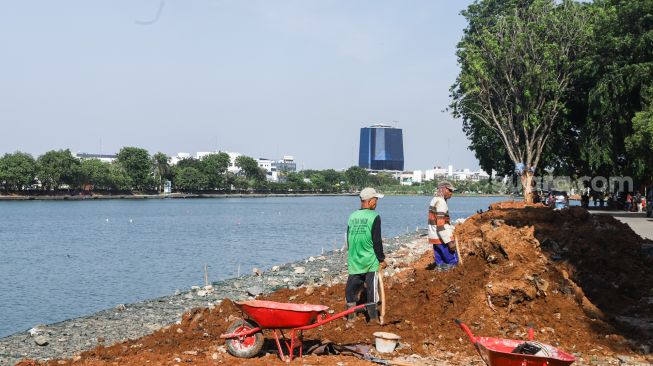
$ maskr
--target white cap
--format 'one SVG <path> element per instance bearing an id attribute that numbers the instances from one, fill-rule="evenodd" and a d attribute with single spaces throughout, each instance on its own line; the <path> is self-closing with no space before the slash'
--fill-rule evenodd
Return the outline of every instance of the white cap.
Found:
<path id="1" fill-rule="evenodd" d="M 368 200 L 372 198 L 383 198 L 384 196 L 383 194 L 379 194 L 374 188 L 367 187 L 362 190 L 359 195 L 361 200 L 364 201 Z"/>

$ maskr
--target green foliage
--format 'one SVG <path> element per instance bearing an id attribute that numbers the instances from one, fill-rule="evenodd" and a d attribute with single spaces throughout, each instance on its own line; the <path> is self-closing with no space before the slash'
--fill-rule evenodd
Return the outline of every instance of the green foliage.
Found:
<path id="1" fill-rule="evenodd" d="M 134 185 L 131 177 L 126 170 L 122 165 L 117 163 L 109 164 L 105 163 L 109 168 L 109 176 L 110 190 L 117 191 L 130 191 L 133 189 Z"/>
<path id="2" fill-rule="evenodd" d="M 163 180 L 170 180 L 172 177 L 172 173 L 171 168 L 169 163 L 170 159 L 165 153 L 158 152 L 153 155 L 151 160 L 153 172 L 154 181 L 156 182 L 158 192 L 163 192 Z"/>
<path id="3" fill-rule="evenodd" d="M 174 184 L 175 188 L 179 190 L 188 192 L 199 191 L 206 189 L 209 185 L 209 180 L 206 174 L 199 170 L 193 167 L 182 167 L 175 169 L 174 178 Z"/>
<path id="4" fill-rule="evenodd" d="M 79 167 L 77 180 L 81 188 L 83 188 L 88 185 L 92 186 L 94 190 L 110 190 L 114 185 L 112 178 L 112 171 L 109 163 L 103 162 L 97 159 L 89 159 L 81 162 Z"/>
<path id="5" fill-rule="evenodd" d="M 369 178 L 369 173 L 364 169 L 360 167 L 356 166 L 352 166 L 345 171 L 345 176 L 347 181 L 351 186 L 355 188 L 360 189 L 364 188 L 368 184 Z"/>
<path id="6" fill-rule="evenodd" d="M 57 190 L 64 184 L 70 187 L 74 187 L 78 182 L 78 170 L 80 165 L 80 161 L 72 155 L 69 149 L 64 150 L 51 150 L 38 157 L 37 162 L 37 176 L 42 185 L 45 190 Z"/>
<path id="7" fill-rule="evenodd" d="M 229 154 L 222 152 L 215 154 L 210 154 L 202 158 L 200 165 L 200 169 L 206 176 L 208 180 L 208 184 L 207 187 L 212 189 L 225 188 L 225 182 L 224 175 L 226 172 L 230 162 Z"/>
<path id="8" fill-rule="evenodd" d="M 21 190 L 34 183 L 37 172 L 37 163 L 31 155 L 21 152 L 16 152 L 12 154 L 5 154 L 0 160 L 0 183 L 3 183 L 5 190 Z"/>
<path id="9" fill-rule="evenodd" d="M 653 151 L 642 149 L 643 145 L 634 142 L 642 136 L 643 116 L 635 116 L 648 108 L 646 101 L 646 89 L 653 87 L 653 0 L 595 0 L 591 7 L 594 15 L 594 37 L 591 44 L 591 56 L 586 59 L 582 76 L 583 83 L 578 89 L 578 94 L 585 97 L 578 102 L 579 110 L 587 112 L 578 119 L 581 157 L 592 170 L 607 175 L 625 174 L 630 176 L 633 172 L 640 178 L 649 180 L 653 172 L 651 164 L 643 165 L 642 154 L 650 155 Z"/>
<path id="10" fill-rule="evenodd" d="M 121 166 L 135 188 L 139 190 L 143 190 L 149 187 L 152 182 L 152 163 L 148 151 L 144 149 L 135 147 L 123 147 L 117 155 L 117 163 Z"/>
<path id="11" fill-rule="evenodd" d="M 257 161 L 253 158 L 246 156 L 242 155 L 237 157 L 235 161 L 235 165 L 240 168 L 247 178 L 256 181 L 261 181 L 266 179 L 266 175 L 265 171 L 260 168 Z"/>
<path id="12" fill-rule="evenodd" d="M 653 165 L 653 97 L 646 108 L 642 111 L 636 113 L 632 121 L 633 132 L 630 136 L 626 137 L 625 144 L 626 150 L 631 157 L 631 165 L 636 174 L 641 177 L 646 175 L 650 178 Z"/>
<path id="13" fill-rule="evenodd" d="M 570 0 L 557 3 L 551 0 L 525 0 L 519 1 L 488 0 L 474 2 L 463 14 L 469 22 L 459 45 L 457 55 L 461 70 L 452 89 L 452 109 L 456 117 L 462 117 L 464 129 L 471 142 L 470 148 L 474 150 L 484 170 L 511 171 L 511 163 L 522 163 L 529 167 L 537 167 L 541 162 L 547 165 L 555 163 L 555 154 L 547 147 L 568 128 L 568 123 L 561 117 L 565 106 L 564 102 L 569 94 L 575 60 L 579 57 L 589 35 L 586 18 L 581 5 Z"/>

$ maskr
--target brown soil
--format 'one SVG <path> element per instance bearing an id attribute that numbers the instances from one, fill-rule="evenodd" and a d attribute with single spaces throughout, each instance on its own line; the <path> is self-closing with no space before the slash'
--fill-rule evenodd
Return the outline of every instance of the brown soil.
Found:
<path id="1" fill-rule="evenodd" d="M 653 309 L 646 300 L 652 295 L 653 261 L 639 253 L 643 241 L 625 225 L 608 216 L 592 216 L 579 207 L 556 211 L 541 207 L 526 207 L 518 202 L 494 206 L 492 210 L 473 216 L 456 228 L 465 264 L 452 271 L 443 273 L 426 270 L 426 265 L 433 259 L 430 250 L 410 268 L 386 280 L 388 315 L 384 326 L 368 324 L 360 315 L 351 329 L 345 329 L 344 320 L 337 320 L 303 334 L 307 345 L 327 339 L 339 343 L 374 343 L 372 332 L 381 330 L 399 334 L 405 347 L 397 353 L 407 355 L 414 354 L 446 360 L 454 364 L 469 364 L 468 358 L 474 358 L 474 349 L 452 320 L 464 320 L 477 335 L 521 339 L 525 339 L 529 322 L 535 325 L 536 339 L 585 356 L 635 355 L 639 350 L 639 343 L 650 339 L 651 335 L 639 329 L 626 326 L 616 321 L 616 317 L 653 318 Z M 240 313 L 229 300 L 214 309 L 197 309 L 184 315 L 182 322 L 141 338 L 106 347 L 100 346 L 73 359 L 49 361 L 47 365 L 170 365 L 186 363 L 197 365 L 285 365 L 276 357 L 276 348 L 268 331 L 262 356 L 249 360 L 237 359 L 224 352 L 224 341 L 218 337 Z M 287 302 L 324 304 L 337 311 L 344 310 L 343 284 L 313 290 L 281 290 L 261 299 Z M 304 363 L 315 365 L 334 365 L 342 361 L 349 365 L 371 365 L 352 357 L 334 356 L 305 356 Z M 24 360 L 20 366 L 43 364 Z"/>

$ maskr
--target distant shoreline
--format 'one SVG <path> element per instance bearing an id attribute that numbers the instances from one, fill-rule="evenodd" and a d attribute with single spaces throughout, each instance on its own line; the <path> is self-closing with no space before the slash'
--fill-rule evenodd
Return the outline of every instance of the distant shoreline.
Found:
<path id="1" fill-rule="evenodd" d="M 157 199 L 195 199 L 218 198 L 255 198 L 278 197 L 316 197 L 353 196 L 357 196 L 359 193 L 249 193 L 201 194 L 183 193 L 173 193 L 171 194 L 125 194 L 105 195 L 101 194 L 93 195 L 71 195 L 67 194 L 55 195 L 0 195 L 0 201 L 72 201 L 95 200 L 105 200 L 128 199 L 134 200 Z M 510 197 L 510 195 L 500 194 L 456 194 L 456 197 Z M 410 192 L 404 193 L 396 193 L 394 192 L 385 194 L 391 196 L 407 196 L 411 195 L 422 196 L 430 196 L 430 194 L 422 194 Z"/>
<path id="2" fill-rule="evenodd" d="M 124 199 L 132 199 L 136 200 L 143 199 L 186 199 L 209 198 L 252 198 L 275 197 L 302 197 L 325 196 L 353 196 L 357 194 L 353 193 L 238 193 L 216 194 L 171 193 L 173 194 L 125 194 L 105 195 L 101 194 L 91 195 L 20 195 L 0 195 L 0 201 L 15 201 L 38 200 L 54 200 L 58 201 L 65 200 L 71 200 L 75 201 L 84 200 L 101 200 Z"/>

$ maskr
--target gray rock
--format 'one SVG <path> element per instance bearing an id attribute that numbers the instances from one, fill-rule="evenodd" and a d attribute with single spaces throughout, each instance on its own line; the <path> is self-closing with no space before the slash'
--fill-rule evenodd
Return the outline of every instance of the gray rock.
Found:
<path id="1" fill-rule="evenodd" d="M 304 274 L 306 272 L 305 267 L 295 267 L 294 272 L 296 274 Z"/>
<path id="2" fill-rule="evenodd" d="M 261 287 L 257 286 L 253 286 L 247 289 L 247 293 L 252 296 L 257 296 L 263 293 L 264 291 Z"/>
<path id="3" fill-rule="evenodd" d="M 45 346 L 49 344 L 49 341 L 47 337 L 43 336 L 38 336 L 34 338 L 34 342 L 39 346 Z"/>

